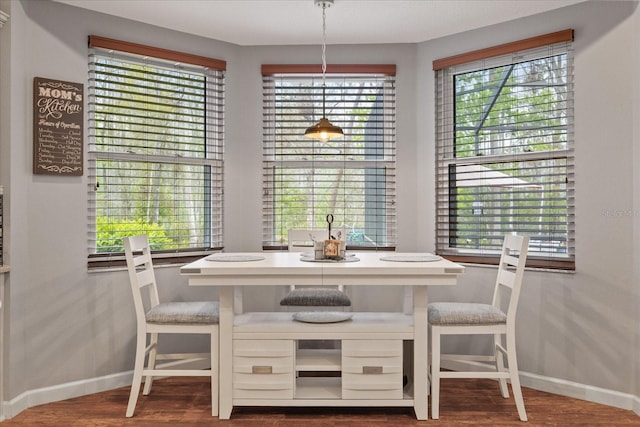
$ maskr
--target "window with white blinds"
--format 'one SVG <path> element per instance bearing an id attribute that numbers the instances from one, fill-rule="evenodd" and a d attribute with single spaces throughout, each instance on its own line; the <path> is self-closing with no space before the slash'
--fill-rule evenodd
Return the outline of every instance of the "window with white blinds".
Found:
<path id="1" fill-rule="evenodd" d="M 347 244 L 351 247 L 394 248 L 396 243 L 395 172 L 395 66 L 328 66 L 326 78 L 326 116 L 334 124 L 343 128 L 344 137 L 324 142 L 304 137 L 305 129 L 317 122 L 322 115 L 322 78 L 319 66 L 300 67 L 264 65 L 263 70 L 263 245 L 265 249 L 283 248 L 287 247 L 287 230 L 292 229 L 322 228 L 327 226 L 325 219 L 328 214 L 334 215 L 333 228 L 344 228 L 348 230 Z"/>
<path id="2" fill-rule="evenodd" d="M 505 234 L 514 233 L 530 236 L 528 265 L 548 268 L 575 269 L 574 219 L 573 86 L 572 31 L 567 30 L 562 38 L 568 39 L 523 50 L 507 48 L 507 53 L 468 62 L 458 58 L 455 64 L 438 68 L 435 62 L 437 107 L 436 120 L 437 158 L 436 243 L 438 253 L 456 261 L 480 263 L 495 263 Z"/>
<path id="3" fill-rule="evenodd" d="M 191 256 L 199 256 L 223 245 L 223 156 L 224 62 L 138 45 L 93 37 L 90 41 L 89 70 L 89 237 L 89 266 L 102 266 L 122 263 L 123 256 L 123 236 L 147 233 L 155 257 L 163 258 L 168 262 Z M 109 42 L 121 43 L 124 51 L 114 50 Z M 194 58 L 196 64 L 186 62 Z"/>

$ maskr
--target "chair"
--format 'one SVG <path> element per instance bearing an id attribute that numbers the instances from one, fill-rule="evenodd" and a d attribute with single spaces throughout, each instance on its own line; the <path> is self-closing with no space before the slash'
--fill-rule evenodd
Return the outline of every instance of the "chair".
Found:
<path id="1" fill-rule="evenodd" d="M 306 307 L 304 309 L 316 309 L 330 307 L 351 307 L 351 302 L 342 285 L 335 287 L 328 288 L 308 287 L 301 287 L 294 285 L 290 285 L 288 294 L 280 301 L 280 306 Z M 313 241 L 323 241 L 328 238 L 328 229 L 313 229 L 309 230 L 297 229 L 288 230 L 288 250 L 291 252 L 314 252 Z M 335 236 L 340 235 L 343 240 L 346 239 L 346 233 L 344 229 L 336 229 Z"/>
<path id="2" fill-rule="evenodd" d="M 132 417 L 134 412 L 141 385 L 142 377 L 146 377 L 143 395 L 149 395 L 154 376 L 211 376 L 212 416 L 218 415 L 218 339 L 219 307 L 217 302 L 159 302 L 157 287 L 147 235 L 124 237 L 124 248 L 133 296 L 137 322 L 137 345 L 133 379 L 125 417 Z M 193 353 L 171 354 L 158 352 L 158 337 L 160 333 L 183 334 L 210 334 L 210 353 Z M 195 369 L 175 369 L 176 366 L 203 360 L 210 360 L 211 370 Z M 157 360 L 169 360 L 169 362 L 156 365 Z M 144 362 L 148 353 L 148 362 L 146 366 Z M 151 337 L 147 347 L 147 335 Z M 146 301 L 149 309 L 144 308 Z"/>
<path id="3" fill-rule="evenodd" d="M 428 319 L 431 332 L 431 410 L 433 419 L 439 419 L 439 390 L 441 378 L 498 378 L 502 396 L 507 399 L 509 395 L 506 379 L 510 380 L 520 420 L 527 421 L 518 373 L 515 344 L 515 327 L 516 313 L 527 255 L 529 238 L 515 235 L 507 235 L 503 243 L 492 304 L 464 303 L 432 303 L 428 305 Z M 472 335 L 482 334 L 493 335 L 494 343 L 493 356 L 464 355 L 449 355 L 441 354 L 441 335 Z M 483 366 L 492 370 L 470 372 L 440 371 L 441 363 L 445 360 L 463 362 L 470 362 L 476 366 Z M 505 368 L 504 355 L 509 367 Z M 503 335 L 507 341 L 503 347 Z M 505 303 L 506 310 L 501 309 Z"/>

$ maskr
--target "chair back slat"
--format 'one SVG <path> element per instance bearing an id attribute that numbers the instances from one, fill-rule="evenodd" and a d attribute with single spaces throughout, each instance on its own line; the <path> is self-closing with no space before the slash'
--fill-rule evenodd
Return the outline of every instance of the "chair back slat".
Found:
<path id="1" fill-rule="evenodd" d="M 507 315 L 507 323 L 515 322 L 515 318 L 526 261 L 528 251 L 529 237 L 525 236 L 511 235 L 506 235 L 503 243 L 494 293 L 493 301 L 493 305 L 498 308 L 505 311 Z M 510 295 L 503 297 L 503 287 L 510 289 Z M 506 308 L 501 306 L 503 301 L 508 303 Z M 504 292 L 509 292 L 505 289 Z"/>
<path id="2" fill-rule="evenodd" d="M 155 283 L 155 279 L 153 271 L 147 270 L 141 270 L 143 271 L 138 271 L 136 275 L 137 277 L 137 283 L 139 288 L 141 289 L 147 286 L 152 285 Z"/>
<path id="3" fill-rule="evenodd" d="M 506 253 L 503 257 L 502 261 L 505 265 L 510 266 L 517 267 L 519 264 L 519 258 L 515 256 L 507 254 Z"/>
<path id="4" fill-rule="evenodd" d="M 141 328 L 146 325 L 145 316 L 147 311 L 151 308 L 159 304 L 159 298 L 149 243 L 146 235 L 138 235 L 136 236 L 130 236 L 123 239 L 129 279 L 132 291 L 138 327 Z M 145 308 L 145 300 L 147 300 L 150 307 Z"/>
<path id="5" fill-rule="evenodd" d="M 498 274 L 498 282 L 500 285 L 510 287 L 508 288 L 513 289 L 514 283 L 515 285 L 516 276 L 515 272 L 503 269 L 499 269 Z"/>

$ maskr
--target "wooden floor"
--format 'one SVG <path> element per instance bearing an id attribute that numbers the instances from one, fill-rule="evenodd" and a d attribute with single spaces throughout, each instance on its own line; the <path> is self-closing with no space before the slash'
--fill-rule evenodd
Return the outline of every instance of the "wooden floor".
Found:
<path id="1" fill-rule="evenodd" d="M 491 380 L 459 379 L 449 379 L 442 382 L 440 420 L 417 421 L 411 408 L 235 408 L 230 421 L 211 416 L 209 383 L 203 378 L 172 378 L 155 381 L 151 395 L 140 397 L 134 417 L 128 419 L 124 417 L 129 388 L 122 388 L 31 408 L 2 423 L 2 427 L 25 426 L 85 427 L 89 426 L 104 427 L 133 425 L 138 426 L 252 426 L 269 427 L 292 426 L 315 427 L 344 426 L 354 427 L 377 426 L 518 426 L 640 426 L 640 417 L 633 412 L 528 389 L 523 390 L 529 422 L 525 424 L 519 421 L 513 398 L 503 399 L 500 395 L 496 382 Z"/>

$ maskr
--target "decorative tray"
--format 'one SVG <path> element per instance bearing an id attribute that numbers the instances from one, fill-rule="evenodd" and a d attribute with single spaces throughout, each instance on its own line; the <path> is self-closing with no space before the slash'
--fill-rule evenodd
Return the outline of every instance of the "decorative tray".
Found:
<path id="1" fill-rule="evenodd" d="M 341 259 L 320 259 L 316 260 L 314 257 L 310 256 L 302 256 L 301 255 L 300 260 L 306 262 L 329 263 L 342 263 L 357 262 L 361 260 L 355 256 L 346 256 L 345 258 Z"/>
<path id="2" fill-rule="evenodd" d="M 310 311 L 308 312 L 298 312 L 293 314 L 292 318 L 297 321 L 301 322 L 310 323 L 334 323 L 341 322 L 352 319 L 353 313 L 351 312 L 320 311 Z"/>

